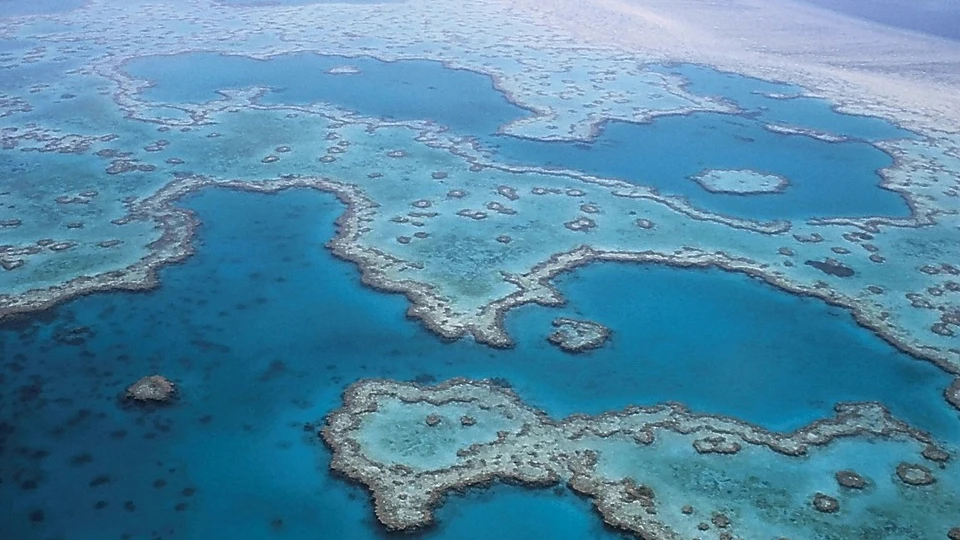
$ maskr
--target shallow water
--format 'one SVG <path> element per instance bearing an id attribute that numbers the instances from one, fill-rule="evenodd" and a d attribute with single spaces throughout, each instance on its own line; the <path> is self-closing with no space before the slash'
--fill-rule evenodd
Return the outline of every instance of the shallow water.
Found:
<path id="1" fill-rule="evenodd" d="M 386 62 L 366 57 L 355 58 L 307 53 L 282 55 L 266 60 L 257 60 L 249 57 L 203 53 L 192 53 L 183 55 L 142 57 L 128 63 L 126 69 L 132 76 L 156 82 L 142 94 L 147 100 L 174 103 L 181 102 L 202 103 L 219 98 L 218 90 L 264 85 L 272 90 L 261 101 L 272 104 L 301 104 L 328 102 L 363 115 L 390 120 L 431 120 L 461 133 L 472 134 L 494 133 L 501 124 L 528 115 L 527 111 L 510 103 L 503 95 L 495 90 L 490 77 L 466 70 L 445 68 L 440 62 L 421 60 Z M 356 73 L 330 74 L 329 70 L 344 67 L 360 70 Z"/>
<path id="2" fill-rule="evenodd" d="M 0 525 L 10 538 L 112 538 L 128 532 L 136 537 L 379 538 L 364 492 L 326 474 L 329 456 L 306 426 L 338 406 L 342 387 L 363 376 L 436 381 L 454 376 L 504 377 L 530 402 L 557 416 L 576 411 L 593 412 L 669 399 L 687 401 L 695 410 L 738 415 L 749 421 L 786 429 L 829 414 L 833 400 L 883 399 L 899 416 L 953 438 L 957 419 L 929 388 L 947 380 L 937 369 L 896 352 L 841 313 L 816 302 L 786 295 L 745 277 L 719 272 L 598 264 L 560 280 L 572 303 L 564 309 L 523 308 L 507 320 L 519 343 L 514 350 L 496 351 L 464 341 L 446 345 L 412 321 L 403 321 L 406 299 L 363 288 L 353 265 L 333 258 L 321 247 L 333 234 L 333 221 L 343 208 L 330 196 L 303 190 L 268 196 L 211 190 L 188 200 L 203 221 L 195 257 L 161 272 L 162 287 L 152 292 L 97 295 L 70 302 L 43 316 L 6 326 L 0 337 L 0 353 L 5 361 L 0 404 L 2 414 L 0 476 L 0 503 L 7 510 Z M 484 525 L 491 508 L 517 516 L 533 515 L 553 525 L 559 538 L 612 537 L 579 499 L 528 495 L 519 489 L 502 498 L 483 495 L 457 499 L 439 514 L 446 524 L 426 532 L 424 538 L 464 538 Z M 549 319 L 562 313 L 587 315 L 613 327 L 615 334 L 608 347 L 584 356 L 569 356 L 545 343 Z M 173 407 L 152 411 L 119 407 L 116 396 L 133 380 L 158 371 L 179 382 L 183 399 Z M 79 344 L 57 343 L 57 330 L 86 326 L 92 333 Z M 691 326 L 705 337 L 699 345 L 686 338 Z M 509 539 L 507 514 L 498 534 Z"/>

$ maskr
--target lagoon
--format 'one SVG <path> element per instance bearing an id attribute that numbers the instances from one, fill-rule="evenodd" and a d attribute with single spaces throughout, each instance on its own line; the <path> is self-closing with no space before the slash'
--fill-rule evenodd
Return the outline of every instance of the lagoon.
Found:
<path id="1" fill-rule="evenodd" d="M 900 194 L 881 188 L 880 170 L 893 165 L 893 159 L 870 142 L 888 139 L 911 138 L 915 135 L 879 119 L 837 113 L 824 101 L 811 98 L 778 99 L 767 96 L 775 91 L 795 93 L 798 88 L 718 72 L 695 66 L 652 67 L 680 75 L 690 82 L 691 91 L 708 95 L 729 95 L 744 111 L 740 114 L 699 113 L 657 118 L 649 124 L 608 122 L 593 141 L 541 141 L 500 134 L 502 127 L 533 113 L 510 102 L 489 76 L 462 69 L 449 69 L 437 61 L 409 60 L 386 62 L 366 57 L 358 58 L 301 53 L 277 56 L 265 60 L 208 53 L 193 53 L 169 56 L 147 56 L 128 63 L 129 74 L 155 83 L 142 94 L 145 100 L 173 103 L 204 103 L 218 98 L 217 90 L 262 86 L 271 89 L 261 100 L 272 105 L 299 105 L 323 101 L 363 115 L 388 120 L 428 120 L 446 127 L 458 135 L 472 137 L 498 161 L 518 165 L 566 169 L 652 187 L 664 194 L 686 198 L 695 206 L 716 213 L 757 220 L 882 216 L 907 218 L 911 211 Z M 707 169 L 748 169 L 786 177 L 790 183 L 783 192 L 747 196 L 706 192 L 691 178 Z M 848 139 L 832 143 L 811 136 L 776 133 L 765 128 L 768 124 L 797 125 Z"/>

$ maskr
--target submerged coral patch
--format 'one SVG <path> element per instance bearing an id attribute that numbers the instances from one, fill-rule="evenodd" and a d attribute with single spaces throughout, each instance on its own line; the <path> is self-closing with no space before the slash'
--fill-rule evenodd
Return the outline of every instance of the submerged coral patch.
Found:
<path id="1" fill-rule="evenodd" d="M 720 169 L 710 169 L 690 178 L 708 192 L 743 195 L 774 193 L 780 193 L 786 190 L 790 182 L 782 176 L 741 169 L 732 170 Z"/>
<path id="2" fill-rule="evenodd" d="M 595 322 L 561 317 L 553 320 L 552 324 L 557 330 L 548 336 L 548 341 L 565 351 L 573 353 L 581 352 L 600 347 L 608 340 L 611 332 L 607 327 Z"/>
<path id="3" fill-rule="evenodd" d="M 126 390 L 124 396 L 128 400 L 143 403 L 166 403 L 170 401 L 175 397 L 176 391 L 175 385 L 169 380 L 161 375 L 152 375 L 144 377 L 130 385 Z"/>
<path id="4" fill-rule="evenodd" d="M 813 267 L 830 276 L 846 278 L 851 277 L 855 274 L 855 271 L 838 260 L 831 258 L 827 258 L 823 261 L 813 260 L 804 261 L 806 265 Z"/>

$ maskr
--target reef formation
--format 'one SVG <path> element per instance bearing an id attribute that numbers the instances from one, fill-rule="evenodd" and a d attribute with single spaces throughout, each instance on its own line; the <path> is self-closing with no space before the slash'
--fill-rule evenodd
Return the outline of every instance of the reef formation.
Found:
<path id="1" fill-rule="evenodd" d="M 143 377 L 129 386 L 126 390 L 124 396 L 127 400 L 140 403 L 167 403 L 173 400 L 176 395 L 176 387 L 170 380 L 161 375 L 153 375 Z"/>
<path id="2" fill-rule="evenodd" d="M 548 341 L 567 352 L 574 353 L 582 352 L 600 347 L 609 339 L 611 331 L 606 327 L 596 322 L 561 317 L 553 320 L 552 325 L 557 329 L 548 336 Z"/>
<path id="3" fill-rule="evenodd" d="M 647 408 L 633 407 L 597 416 L 575 415 L 558 421 L 525 404 L 510 390 L 489 381 L 454 379 L 433 387 L 386 380 L 363 380 L 346 389 L 342 408 L 330 414 L 320 435 L 333 451 L 331 469 L 370 489 L 378 520 L 390 530 L 411 530 L 431 525 L 435 511 L 449 492 L 484 486 L 496 481 L 539 487 L 562 485 L 592 499 L 605 523 L 649 540 L 701 537 L 709 530 L 718 538 L 813 537 L 813 532 L 868 531 L 877 526 L 923 534 L 923 538 L 945 538 L 960 503 L 949 490 L 937 492 L 921 491 L 936 481 L 932 469 L 954 476 L 952 458 L 925 433 L 896 420 L 878 403 L 837 404 L 836 415 L 787 434 L 771 432 L 730 418 L 695 414 L 676 403 Z M 873 517 L 844 509 L 847 503 L 872 507 Z M 898 507 L 887 507 L 886 497 L 895 492 L 904 492 Z M 770 512 L 768 497 L 778 497 L 777 512 Z M 869 478 L 846 467 L 869 467 Z M 782 472 L 803 467 L 802 479 Z M 865 460 L 864 452 L 877 456 L 875 464 Z M 842 516 L 841 520 L 828 520 L 824 515 Z"/>
<path id="4" fill-rule="evenodd" d="M 789 181 L 780 175 L 766 174 L 750 170 L 739 170 L 709 169 L 691 178 L 704 189 L 712 193 L 719 193 L 743 195 L 774 193 L 780 193 L 786 190 L 789 185 Z"/>
<path id="5" fill-rule="evenodd" d="M 879 171 L 879 187 L 904 197 L 910 216 L 761 221 L 707 210 L 637 182 L 592 176 L 577 171 L 505 164 L 460 134 L 430 121 L 398 121 L 364 116 L 334 103 L 281 103 L 266 86 L 221 89 L 204 103 L 160 99 L 148 91 L 156 82 L 132 76 L 128 68 L 149 49 L 167 58 L 206 50 L 268 62 L 296 51 L 336 52 L 338 81 L 360 76 L 352 59 L 370 56 L 384 61 L 433 60 L 489 77 L 505 98 L 531 113 L 497 128 L 497 133 L 555 142 L 593 141 L 606 121 L 645 122 L 667 115 L 742 112 L 737 103 L 697 93 L 679 76 L 636 64 L 636 55 L 623 56 L 564 32 L 522 22 L 502 2 L 411 2 L 378 6 L 377 24 L 355 14 L 369 8 L 355 5 L 289 6 L 277 11 L 220 6 L 116 5 L 94 0 L 73 12 L 6 21 L 0 27 L 5 36 L 47 40 L 50 45 L 0 57 L 11 70 L 73 59 L 86 66 L 52 82 L 0 97 L 3 148 L 35 161 L 22 182 L 0 196 L 16 210 L 0 221 L 0 317 L 43 309 L 79 294 L 118 289 L 141 289 L 157 285 L 155 268 L 185 259 L 192 252 L 190 215 L 152 202 L 186 178 L 202 176 L 212 185 L 236 186 L 298 175 L 341 185 L 371 205 L 349 241 L 330 243 L 359 266 L 366 284 L 410 298 L 409 314 L 446 339 L 467 336 L 499 348 L 513 344 L 502 322 L 506 312 L 522 304 L 561 305 L 565 300 L 550 282 L 558 273 L 603 260 L 647 262 L 685 267 L 714 266 L 755 276 L 794 294 L 813 296 L 850 310 L 858 322 L 902 350 L 960 374 L 956 304 L 960 255 L 950 240 L 955 233 L 960 141 L 938 123 L 896 103 L 879 108 L 872 95 L 843 92 L 821 80 L 805 81 L 848 110 L 878 115 L 921 133 L 868 141 L 894 158 L 893 165 Z M 114 116 L 71 134 L 37 119 L 56 116 L 79 95 L 88 95 Z M 840 145 L 848 136 L 811 126 L 766 122 L 768 132 Z M 135 25 L 148 21 L 137 40 L 112 40 L 111 16 Z M 64 161 L 80 166 L 57 193 L 30 188 L 62 174 Z M 795 86 L 762 94 L 782 102 L 816 93 Z M 356 37 L 376 34 L 385 46 L 373 51 Z M 183 34 L 171 41 L 155 29 L 174 24 Z M 30 25 L 34 19 L 63 24 L 57 32 Z M 591 70 L 598 70 L 583 80 L 567 78 L 570 70 Z M 190 30 L 191 24 L 223 26 L 222 31 Z M 626 42 L 623 51 L 651 52 Z M 521 64 L 499 61 L 532 54 Z M 563 1 L 557 8 L 579 9 Z M 248 42 L 265 43 L 253 51 Z"/>
<path id="6" fill-rule="evenodd" d="M 648 0 L 646 10 L 624 2 L 412 0 L 394 4 L 334 3 L 234 8 L 217 2 L 118 2 L 90 0 L 70 11 L 0 18 L 0 69 L 11 75 L 0 81 L 0 158 L 9 181 L 0 194 L 0 320 L 33 313 L 86 293 L 155 288 L 160 268 L 191 256 L 198 218 L 177 204 L 192 192 L 219 187 L 268 194 L 293 187 L 333 192 L 346 207 L 328 247 L 334 255 L 356 264 L 366 285 L 408 297 L 409 315 L 443 338 L 469 337 L 493 347 L 513 345 L 503 321 L 510 310 L 522 305 L 561 306 L 566 300 L 553 283 L 556 276 L 595 262 L 651 263 L 686 268 L 714 267 L 755 277 L 792 294 L 812 297 L 849 310 L 857 322 L 905 352 L 960 375 L 958 336 L 960 151 L 957 48 L 869 25 L 852 24 L 789 5 L 781 6 L 796 39 L 785 39 L 768 1 L 740 0 L 708 5 L 692 0 Z M 869 498 L 902 489 L 901 512 L 882 506 L 876 520 L 901 537 L 960 538 L 957 524 L 915 517 L 960 515 L 948 496 L 955 485 L 949 453 L 875 404 L 841 404 L 835 417 L 791 434 L 776 434 L 729 419 L 695 415 L 676 404 L 556 422 L 521 404 L 515 395 L 487 384 L 461 381 L 433 389 L 382 384 L 384 395 L 402 394 L 423 407 L 410 422 L 412 431 L 467 441 L 445 463 L 470 463 L 462 468 L 446 470 L 431 453 L 414 466 L 415 447 L 387 468 L 355 434 L 351 418 L 376 422 L 378 411 L 339 410 L 326 431 L 340 470 L 378 489 L 386 524 L 397 529 L 424 524 L 446 489 L 489 479 L 519 479 L 531 485 L 562 482 L 593 498 L 607 522 L 645 537 L 761 536 L 781 528 L 790 538 L 810 538 L 810 527 L 830 530 L 830 518 L 864 530 L 849 489 Z M 826 98 L 825 107 L 884 118 L 900 131 L 885 136 L 826 129 L 811 114 L 803 122 L 759 119 L 766 131 L 796 141 L 869 144 L 892 158 L 872 186 L 902 199 L 909 213 L 899 216 L 749 217 L 699 206 L 684 197 L 661 192 L 639 178 L 602 177 L 576 170 L 508 163 L 475 139 L 488 133 L 465 133 L 422 114 L 408 121 L 334 102 L 288 101 L 267 82 L 214 89 L 205 100 L 164 95 L 162 82 L 132 73 L 137 60 L 173 59 L 202 51 L 251 59 L 263 67 L 299 52 L 338 57 L 325 73 L 344 83 L 370 74 L 366 61 L 435 63 L 476 74 L 524 113 L 492 128 L 496 136 L 589 147 L 609 123 L 647 124 L 669 116 L 718 113 L 735 123 L 766 114 L 744 104 L 760 97 L 783 102 Z M 723 506 L 727 493 L 690 481 L 710 497 L 672 490 L 675 482 L 629 466 L 648 459 L 673 472 L 711 460 L 774 460 L 753 470 L 788 470 L 797 448 L 821 466 L 815 485 L 788 485 L 762 493 L 794 518 L 794 526 L 763 513 L 760 503 Z M 787 197 L 801 184 L 792 178 L 719 168 L 705 170 L 700 183 L 724 200 L 773 200 Z M 771 83 L 742 100 L 712 95 L 655 62 L 691 62 L 795 85 Z M 586 321 L 563 320 L 553 334 L 559 346 L 582 351 L 607 339 L 606 329 Z M 133 402 L 174 395 L 170 381 L 148 378 L 130 387 Z M 850 50 L 889 42 L 888 52 L 844 70 Z M 525 435 L 481 406 L 488 399 L 531 427 Z M 52 336 L 58 342 L 84 344 L 93 330 L 65 328 Z M 863 465 L 850 456 L 866 451 L 889 450 L 887 458 Z M 430 407 L 462 408 L 445 395 L 462 396 L 477 409 L 434 412 Z M 960 380 L 943 392 L 945 400 L 960 411 Z M 730 461 L 710 469 L 717 479 L 736 472 Z M 683 462 L 665 462 L 665 448 L 682 448 Z M 364 399 L 365 382 L 347 392 L 351 399 Z M 645 450 L 640 459 L 619 462 L 613 457 Z M 371 470 L 400 483 L 380 487 Z M 813 458 L 833 452 L 842 454 L 828 465 Z M 363 458 L 369 469 L 350 469 Z"/>
<path id="7" fill-rule="evenodd" d="M 948 403 L 958 410 L 960 410 L 960 378 L 958 378 L 945 390 L 944 395 Z"/>

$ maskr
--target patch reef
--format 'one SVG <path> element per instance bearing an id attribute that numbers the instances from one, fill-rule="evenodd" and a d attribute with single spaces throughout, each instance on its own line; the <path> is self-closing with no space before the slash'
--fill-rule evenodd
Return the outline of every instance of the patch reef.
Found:
<path id="1" fill-rule="evenodd" d="M 798 458 L 843 440 L 861 439 L 897 441 L 910 445 L 932 467 L 944 465 L 950 458 L 926 434 L 895 419 L 878 403 L 837 404 L 835 417 L 818 421 L 789 434 L 775 433 L 731 418 L 694 414 L 678 403 L 646 408 L 635 407 L 597 416 L 575 415 L 557 422 L 522 402 L 515 393 L 489 381 L 456 379 L 431 387 L 386 380 L 363 380 L 346 389 L 342 408 L 330 414 L 320 436 L 333 451 L 331 469 L 371 489 L 378 520 L 390 530 L 408 530 L 429 526 L 446 493 L 500 481 L 541 488 L 561 484 L 592 499 L 607 524 L 650 540 L 680 539 L 672 515 L 690 516 L 695 510 L 684 501 L 664 500 L 639 478 L 610 476 L 598 463 L 618 445 L 654 452 L 664 451 L 657 439 L 681 442 L 665 451 L 681 452 L 684 445 L 692 456 L 724 455 L 729 459 L 756 460 L 758 454 L 772 453 L 785 458 Z M 907 490 L 934 482 L 930 467 L 904 462 L 888 474 L 899 476 Z M 817 492 L 809 494 L 809 511 L 829 514 L 842 511 L 836 498 Z M 713 514 L 713 522 L 723 539 L 746 533 L 718 509 L 699 509 Z M 836 471 L 836 483 L 859 491 L 868 483 L 853 470 Z M 389 426 L 389 433 L 377 433 L 378 426 Z M 678 514 L 667 507 L 677 505 Z"/>

